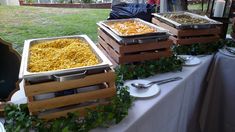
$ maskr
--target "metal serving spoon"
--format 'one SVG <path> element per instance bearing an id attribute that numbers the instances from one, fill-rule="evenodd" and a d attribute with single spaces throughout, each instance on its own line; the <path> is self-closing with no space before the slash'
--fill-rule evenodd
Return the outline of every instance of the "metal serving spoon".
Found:
<path id="1" fill-rule="evenodd" d="M 230 53 L 234 55 L 235 55 L 235 51 L 232 49 L 228 47 L 225 47 L 226 50 Z"/>
<path id="2" fill-rule="evenodd" d="M 174 81 L 176 81 L 182 79 L 181 77 L 175 77 L 167 79 L 166 79 L 155 81 L 153 81 L 147 84 L 136 83 L 132 83 L 131 85 L 136 88 L 143 89 L 151 87 L 153 84 L 158 84 L 159 85 Z"/>
<path id="3" fill-rule="evenodd" d="M 194 59 L 194 56 L 190 55 L 186 55 L 188 56 L 182 57 L 181 56 L 179 57 L 186 61 L 190 61 L 190 60 Z"/>

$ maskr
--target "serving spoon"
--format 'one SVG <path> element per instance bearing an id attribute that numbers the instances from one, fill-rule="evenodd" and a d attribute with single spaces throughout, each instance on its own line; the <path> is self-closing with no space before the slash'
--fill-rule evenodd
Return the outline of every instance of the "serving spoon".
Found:
<path id="1" fill-rule="evenodd" d="M 232 49 L 228 47 L 225 47 L 226 50 L 230 53 L 234 55 L 235 55 L 235 51 Z"/>
<path id="2" fill-rule="evenodd" d="M 159 85 L 174 81 L 180 80 L 183 78 L 179 77 L 172 77 L 174 78 L 162 79 L 164 80 L 153 81 L 147 84 L 137 83 L 132 83 L 131 85 L 136 88 L 141 89 L 145 89 L 150 87 L 154 84 L 158 84 Z"/>
<path id="3" fill-rule="evenodd" d="M 190 60 L 194 59 L 194 56 L 190 55 L 186 55 L 188 56 L 179 56 L 180 58 L 186 61 L 190 61 Z"/>

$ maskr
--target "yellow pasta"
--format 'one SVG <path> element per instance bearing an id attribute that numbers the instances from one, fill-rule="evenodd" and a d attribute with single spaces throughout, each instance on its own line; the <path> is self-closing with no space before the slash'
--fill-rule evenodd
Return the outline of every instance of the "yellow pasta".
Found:
<path id="1" fill-rule="evenodd" d="M 140 22 L 134 21 L 126 21 L 122 22 L 118 22 L 112 23 L 108 23 L 109 26 L 120 34 L 124 36 L 133 35 L 143 34 L 147 33 L 151 33 L 156 32 L 156 29 L 154 29 Z"/>
<path id="2" fill-rule="evenodd" d="M 72 68 L 79 67 L 95 65 L 99 63 L 99 62 L 96 56 L 92 51 L 87 43 L 81 40 L 77 39 L 60 39 L 56 40 L 48 41 L 36 44 L 31 46 L 30 49 L 29 65 L 28 65 L 30 73 L 31 72 L 38 72 L 56 70 Z"/>

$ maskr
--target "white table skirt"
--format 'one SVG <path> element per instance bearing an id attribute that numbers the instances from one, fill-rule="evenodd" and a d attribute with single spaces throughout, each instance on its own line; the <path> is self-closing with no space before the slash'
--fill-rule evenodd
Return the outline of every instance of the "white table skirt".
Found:
<path id="1" fill-rule="evenodd" d="M 218 52 L 215 56 L 208 75 L 208 86 L 206 91 L 202 109 L 200 117 L 200 123 L 201 131 L 204 132 L 235 132 L 235 81 L 234 77 L 235 73 L 235 55 L 230 54 L 226 55 L 223 52 Z"/>
<path id="2" fill-rule="evenodd" d="M 160 86 L 161 92 L 159 95 L 144 99 L 136 99 L 133 104 L 133 105 L 129 111 L 129 115 L 118 124 L 110 127 L 111 128 L 98 128 L 91 131 L 96 132 L 188 132 L 195 131 L 197 126 L 195 126 L 197 121 L 196 115 L 198 115 L 197 110 L 198 112 L 199 103 L 201 98 L 199 98 L 202 90 L 203 90 L 204 80 L 207 74 L 208 69 L 211 61 L 212 60 L 212 56 L 201 57 L 202 62 L 200 65 L 189 67 L 183 67 L 182 72 L 173 72 L 169 73 L 161 74 L 147 78 L 145 79 L 150 81 L 157 80 L 172 77 L 178 76 L 183 77 L 183 80 L 178 81 L 165 84 Z"/>

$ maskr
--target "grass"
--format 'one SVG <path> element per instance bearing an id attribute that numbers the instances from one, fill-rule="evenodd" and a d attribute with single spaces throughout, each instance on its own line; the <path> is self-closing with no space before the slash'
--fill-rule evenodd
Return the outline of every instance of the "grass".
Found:
<path id="1" fill-rule="evenodd" d="M 49 37 L 60 36 L 73 35 L 86 34 L 95 42 L 97 42 L 97 29 L 96 22 L 107 19 L 110 11 L 109 9 L 78 9 L 52 8 L 34 7 L 12 6 L 0 6 L 0 37 L 5 40 L 13 44 L 13 47 L 17 49 L 21 54 L 24 40 L 29 39 L 36 38 Z M 193 4 L 188 6 L 190 10 L 196 10 L 201 9 L 201 4 Z M 228 33 L 232 32 L 231 31 L 231 26 L 229 26 Z"/>
<path id="2" fill-rule="evenodd" d="M 11 6 L 0 6 L 0 37 L 8 42 L 13 43 L 13 47 L 17 49 L 21 54 L 24 40 L 28 39 L 37 38 L 59 36 L 87 34 L 95 43 L 97 40 L 97 29 L 96 22 L 107 19 L 110 11 L 109 9 L 75 9 L 53 8 L 33 7 Z"/>
<path id="3" fill-rule="evenodd" d="M 188 10 L 195 11 L 200 13 L 202 10 L 202 3 L 191 3 L 193 4 L 188 4 Z M 205 13 L 207 9 L 208 4 L 206 3 L 204 3 L 203 8 L 203 12 Z M 202 12 L 202 14 L 203 14 L 203 13 Z"/>

